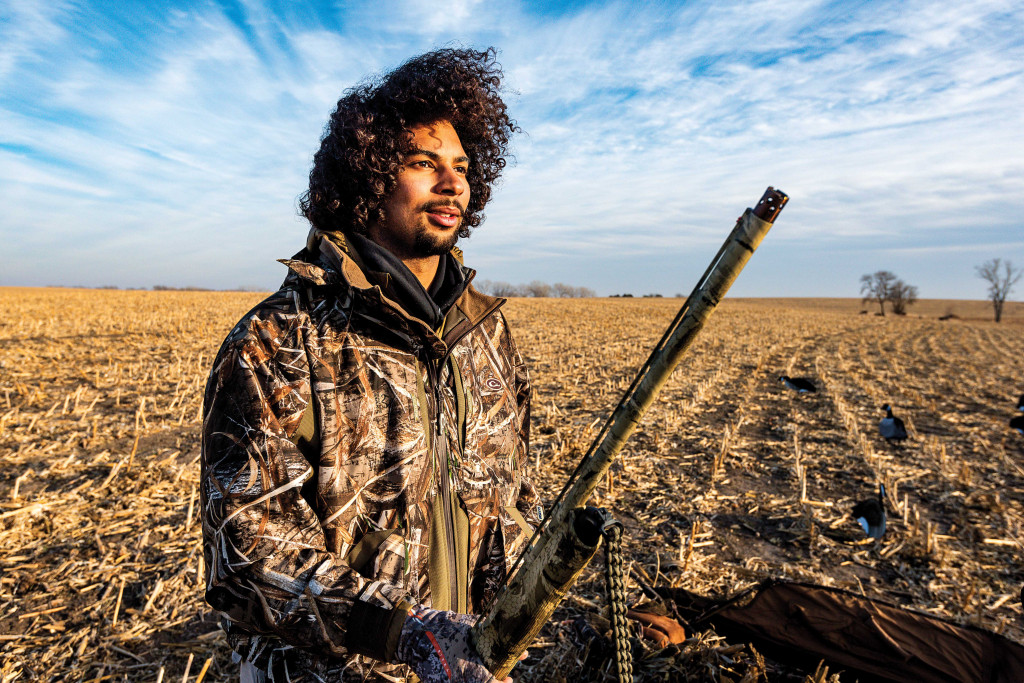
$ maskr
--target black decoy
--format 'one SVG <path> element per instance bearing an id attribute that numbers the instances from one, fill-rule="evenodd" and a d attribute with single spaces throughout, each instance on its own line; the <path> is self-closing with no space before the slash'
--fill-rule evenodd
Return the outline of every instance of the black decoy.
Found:
<path id="1" fill-rule="evenodd" d="M 886 404 L 881 407 L 886 411 L 886 417 L 881 420 L 879 424 L 879 431 L 882 437 L 886 439 L 889 443 L 898 442 L 907 439 L 908 435 L 903 422 L 900 418 L 894 416 L 890 404 Z"/>
<path id="2" fill-rule="evenodd" d="M 852 514 L 864 530 L 868 537 L 880 540 L 885 533 L 887 517 L 884 502 L 884 484 L 879 484 L 879 492 L 877 498 L 871 498 L 857 503 L 852 510 Z"/>
<path id="3" fill-rule="evenodd" d="M 800 393 L 816 392 L 816 387 L 811 381 L 805 378 L 793 378 L 783 375 L 778 378 L 787 388 L 794 390 Z"/>
<path id="4" fill-rule="evenodd" d="M 1018 401 L 1017 408 L 1019 411 L 1024 411 L 1024 394 L 1022 394 L 1019 399 Z"/>
<path id="5" fill-rule="evenodd" d="M 1016 416 L 1010 419 L 1009 426 L 1013 429 L 1024 435 L 1024 415 Z"/>

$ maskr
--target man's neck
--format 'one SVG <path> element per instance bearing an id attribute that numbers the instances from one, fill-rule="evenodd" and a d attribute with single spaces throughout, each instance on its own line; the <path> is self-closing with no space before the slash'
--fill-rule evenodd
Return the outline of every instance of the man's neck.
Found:
<path id="1" fill-rule="evenodd" d="M 421 284 L 424 290 L 428 290 L 437 272 L 439 261 L 439 255 L 421 256 L 405 253 L 401 246 L 388 239 L 388 234 L 375 225 L 367 232 L 366 237 L 398 258 L 413 274 Z"/>
<path id="2" fill-rule="evenodd" d="M 412 258 L 405 258 L 399 257 L 403 263 L 413 274 L 421 284 L 425 290 L 429 290 L 431 284 L 437 272 L 440 257 L 437 255 Z"/>

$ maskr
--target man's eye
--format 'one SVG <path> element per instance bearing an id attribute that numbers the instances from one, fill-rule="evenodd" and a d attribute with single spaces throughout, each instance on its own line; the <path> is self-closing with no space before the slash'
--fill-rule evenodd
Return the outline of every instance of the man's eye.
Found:
<path id="1" fill-rule="evenodd" d="M 423 168 L 431 168 L 431 163 L 427 160 L 421 160 L 419 161 L 412 162 L 412 166 Z"/>
<path id="2" fill-rule="evenodd" d="M 455 167 L 456 172 L 461 173 L 459 174 L 466 175 L 468 172 L 468 168 L 464 166 L 457 166 L 459 167 Z"/>

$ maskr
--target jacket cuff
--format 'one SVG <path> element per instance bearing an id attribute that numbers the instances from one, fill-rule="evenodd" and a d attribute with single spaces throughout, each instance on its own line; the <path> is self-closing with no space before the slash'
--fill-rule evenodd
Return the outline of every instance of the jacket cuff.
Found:
<path id="1" fill-rule="evenodd" d="M 369 657 L 384 662 L 394 662 L 403 625 L 414 604 L 403 598 L 395 607 L 389 609 L 360 600 L 355 600 L 347 622 L 345 647 L 349 652 Z"/>

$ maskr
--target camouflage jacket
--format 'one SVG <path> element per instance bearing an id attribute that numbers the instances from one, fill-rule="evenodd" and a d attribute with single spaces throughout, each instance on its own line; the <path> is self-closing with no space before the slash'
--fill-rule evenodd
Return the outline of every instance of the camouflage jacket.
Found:
<path id="1" fill-rule="evenodd" d="M 264 671 L 287 680 L 344 680 L 405 675 L 400 667 L 389 666 L 405 614 L 403 600 L 463 612 L 479 612 L 503 580 L 541 513 L 536 492 L 523 473 L 528 446 L 530 388 L 527 372 L 499 309 L 504 302 L 467 288 L 448 313 L 440 333 L 404 312 L 375 281 L 386 283 L 385 274 L 364 272 L 342 239 L 312 233 L 306 249 L 285 263 L 291 271 L 279 291 L 251 310 L 229 334 L 214 363 L 205 394 L 201 488 L 207 601 L 224 616 L 232 649 Z"/>

